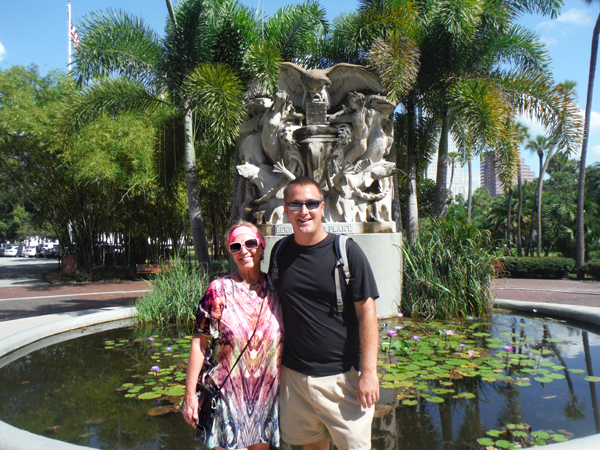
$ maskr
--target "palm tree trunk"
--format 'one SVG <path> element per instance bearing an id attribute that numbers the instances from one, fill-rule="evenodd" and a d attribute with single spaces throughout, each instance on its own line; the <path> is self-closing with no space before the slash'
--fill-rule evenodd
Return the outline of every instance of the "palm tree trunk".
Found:
<path id="1" fill-rule="evenodd" d="M 600 15 L 599 13 L 593 32 L 589 72 L 583 135 L 578 180 L 577 210 L 576 227 L 576 266 L 578 270 L 578 278 L 583 280 L 584 274 L 581 269 L 585 260 L 585 253 L 584 206 L 585 180 L 585 172 L 590 123 L 595 73 L 597 58 L 600 29 Z"/>
<path id="2" fill-rule="evenodd" d="M 469 156 L 468 163 L 468 197 L 467 218 L 469 223 L 471 223 L 472 200 L 472 166 L 471 159 Z"/>
<path id="3" fill-rule="evenodd" d="M 415 115 L 414 104 L 409 102 L 407 106 L 407 119 L 408 123 L 407 130 L 407 237 L 410 246 L 418 239 L 419 231 L 418 202 L 416 180 L 416 174 L 415 150 L 414 148 L 415 144 L 414 137 Z"/>
<path id="4" fill-rule="evenodd" d="M 451 194 L 453 199 L 454 199 L 454 195 L 452 194 L 452 190 L 451 190 L 453 182 L 454 173 L 455 165 L 455 160 L 452 160 L 451 167 L 451 177 L 448 188 L 447 189 Z"/>
<path id="5" fill-rule="evenodd" d="M 518 191 L 519 199 L 518 203 L 517 220 L 517 253 L 520 258 L 522 255 L 522 244 L 521 227 L 522 205 L 523 201 L 522 178 L 521 165 L 519 160 L 518 171 Z"/>
<path id="6" fill-rule="evenodd" d="M 208 250 L 208 245 L 203 221 L 201 212 L 196 164 L 196 157 L 194 145 L 194 137 L 192 117 L 191 111 L 187 108 L 184 117 L 185 151 L 185 159 L 186 183 L 189 215 L 193 244 L 198 263 L 204 266 L 209 274 L 212 274 L 212 268 Z"/>
<path id="7" fill-rule="evenodd" d="M 543 165 L 541 164 L 543 156 L 540 157 L 540 171 L 538 197 L 538 208 L 537 227 L 538 231 L 537 242 L 537 256 L 541 258 L 542 248 L 542 222 L 541 218 L 542 214 L 542 202 L 543 182 L 543 178 L 547 169 L 549 165 L 549 162 L 554 154 L 555 146 L 553 143 L 548 150 L 545 161 Z"/>
<path id="8" fill-rule="evenodd" d="M 434 204 L 434 216 L 438 218 L 444 217 L 446 212 L 447 190 L 447 169 L 448 149 L 449 127 L 449 111 L 447 106 L 443 108 L 442 123 L 442 127 L 438 151 L 437 171 Z"/>
<path id="9" fill-rule="evenodd" d="M 506 229 L 506 243 L 508 254 L 511 257 L 511 220 L 512 204 L 512 200 L 513 190 L 510 186 L 508 194 L 507 216 Z"/>

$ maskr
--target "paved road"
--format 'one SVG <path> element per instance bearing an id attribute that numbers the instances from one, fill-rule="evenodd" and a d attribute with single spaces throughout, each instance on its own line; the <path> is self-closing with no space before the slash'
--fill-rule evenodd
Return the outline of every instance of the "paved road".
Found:
<path id="1" fill-rule="evenodd" d="M 58 267 L 58 259 L 32 258 L 0 257 L 0 288 L 11 286 L 46 285 L 50 284 L 42 276 L 49 271 Z"/>

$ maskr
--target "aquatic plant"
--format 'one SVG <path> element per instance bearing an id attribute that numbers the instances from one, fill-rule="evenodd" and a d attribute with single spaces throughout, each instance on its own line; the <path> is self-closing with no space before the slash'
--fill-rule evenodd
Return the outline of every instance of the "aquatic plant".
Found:
<path id="1" fill-rule="evenodd" d="M 150 281 L 152 289 L 148 295 L 141 297 L 136 301 L 137 314 L 135 318 L 139 323 L 162 325 L 176 323 L 186 324 L 194 320 L 198 305 L 208 285 L 208 277 L 204 271 L 195 261 L 189 262 L 175 255 L 170 261 L 169 271 L 164 270 L 159 274 L 154 274 Z"/>
<path id="2" fill-rule="evenodd" d="M 492 264 L 497 258 L 489 252 L 490 242 L 489 235 L 472 227 L 435 221 L 430 230 L 423 233 L 416 243 L 402 247 L 404 262 L 402 308 L 403 313 L 414 318 L 433 319 L 447 319 L 463 317 L 483 317 L 489 314 L 493 299 L 491 281 L 495 275 Z"/>

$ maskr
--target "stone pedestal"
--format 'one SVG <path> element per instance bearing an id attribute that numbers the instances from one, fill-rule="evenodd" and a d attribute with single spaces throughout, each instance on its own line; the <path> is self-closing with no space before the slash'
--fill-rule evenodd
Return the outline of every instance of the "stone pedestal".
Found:
<path id="1" fill-rule="evenodd" d="M 401 299 L 402 277 L 402 257 L 401 253 L 402 239 L 402 233 L 371 233 L 367 234 L 348 234 L 361 248 L 369 261 L 374 273 L 380 296 L 376 301 L 377 313 L 382 317 L 388 317 L 395 316 L 398 312 Z M 268 269 L 271 251 L 275 243 L 284 236 L 265 236 L 265 257 L 260 268 L 266 273 Z"/>

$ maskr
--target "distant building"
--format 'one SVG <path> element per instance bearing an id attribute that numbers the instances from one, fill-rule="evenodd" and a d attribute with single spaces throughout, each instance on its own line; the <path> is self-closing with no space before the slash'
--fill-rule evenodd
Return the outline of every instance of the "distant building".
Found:
<path id="1" fill-rule="evenodd" d="M 453 197 L 456 197 L 459 193 L 466 199 L 468 195 L 468 174 L 465 168 L 461 167 L 459 162 L 457 161 L 454 166 L 454 176 L 453 176 L 451 189 Z M 426 170 L 425 174 L 425 178 L 435 181 L 437 177 L 437 164 L 438 154 L 437 150 Z M 449 161 L 448 165 L 447 176 L 447 188 L 449 187 L 452 176 L 452 165 Z M 456 147 L 454 141 L 450 138 L 448 145 L 448 153 L 456 152 Z"/>
<path id="2" fill-rule="evenodd" d="M 488 152 L 481 155 L 480 164 L 480 185 L 488 190 L 491 197 L 504 193 L 504 190 L 498 177 L 495 166 L 495 156 L 493 152 Z M 532 182 L 535 178 L 535 173 L 531 171 L 530 166 L 526 164 L 523 158 L 520 158 L 521 172 L 523 182 Z M 515 184 L 518 181 L 515 175 Z"/>

